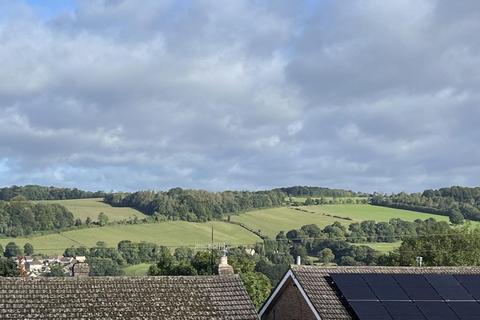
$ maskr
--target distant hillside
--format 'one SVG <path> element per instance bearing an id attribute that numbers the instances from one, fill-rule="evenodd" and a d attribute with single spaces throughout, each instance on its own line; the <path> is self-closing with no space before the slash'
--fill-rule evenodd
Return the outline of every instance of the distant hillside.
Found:
<path id="1" fill-rule="evenodd" d="M 350 190 L 340 189 L 333 189 L 321 187 L 309 186 L 294 186 L 290 187 L 285 187 L 274 189 L 283 192 L 289 196 L 298 197 L 348 197 L 363 196 L 367 196 L 367 194 L 356 192 Z"/>
<path id="2" fill-rule="evenodd" d="M 376 194 L 371 198 L 371 203 L 375 205 L 419 211 L 429 213 L 451 216 L 460 215 L 467 219 L 474 220 L 480 220 L 480 187 L 471 188 L 467 187 L 453 186 L 448 188 L 443 188 L 435 190 L 426 190 L 421 193 L 415 193 L 409 194 L 405 193 L 401 193 L 389 195 L 381 194 Z"/>
<path id="3" fill-rule="evenodd" d="M 100 191 L 95 192 L 85 191 L 74 188 L 66 188 L 50 187 L 35 185 L 27 185 L 25 186 L 15 186 L 0 188 L 0 200 L 10 200 L 16 197 L 23 197 L 27 200 L 58 200 L 73 199 L 96 198 L 100 198 L 104 197 L 105 193 Z"/>
<path id="4" fill-rule="evenodd" d="M 257 208 L 264 208 L 278 206 L 283 204 L 286 195 L 282 192 L 277 190 L 252 192 L 248 191 L 235 191 L 213 192 L 202 190 L 186 190 L 179 188 L 173 188 L 166 192 L 144 191 L 140 191 L 132 193 L 120 193 L 108 194 L 104 197 L 104 201 L 109 204 L 116 207 L 129 207 L 134 208 L 148 215 L 155 215 L 161 220 L 183 220 L 196 222 L 201 221 L 205 222 L 214 219 L 221 219 L 227 214 L 240 212 Z"/>

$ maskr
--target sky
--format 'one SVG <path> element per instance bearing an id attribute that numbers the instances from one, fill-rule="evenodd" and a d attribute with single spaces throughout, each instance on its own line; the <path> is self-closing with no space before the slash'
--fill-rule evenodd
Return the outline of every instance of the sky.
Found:
<path id="1" fill-rule="evenodd" d="M 88 190 L 164 190 L 175 187 L 213 190 L 255 190 L 294 185 L 312 185 L 368 192 L 413 192 L 454 185 L 475 186 L 480 179 L 480 125 L 480 2 L 476 0 L 450 1 L 422 0 L 215 1 L 105 0 L 0 0 L 0 186 L 35 184 L 82 188 Z"/>

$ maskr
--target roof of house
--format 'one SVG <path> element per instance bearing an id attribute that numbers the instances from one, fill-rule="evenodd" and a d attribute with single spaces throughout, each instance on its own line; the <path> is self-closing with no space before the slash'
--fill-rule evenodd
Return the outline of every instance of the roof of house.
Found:
<path id="1" fill-rule="evenodd" d="M 238 320 L 258 319 L 255 309 L 238 275 L 230 276 L 183 276 L 143 277 L 98 277 L 76 278 L 0 278 L 0 319 L 56 319 L 60 318 L 79 319 L 226 319 Z"/>
<path id="2" fill-rule="evenodd" d="M 333 286 L 330 275 L 334 273 L 356 273 L 389 274 L 480 274 L 480 267 L 394 267 L 372 266 L 332 267 L 306 266 L 301 266 L 293 265 L 285 277 L 293 276 L 296 281 L 301 287 L 300 289 L 309 301 L 307 301 L 322 320 L 349 320 L 353 318 L 347 307 L 347 303 Z M 272 295 L 261 309 L 261 312 L 268 308 L 268 304 L 272 302 L 277 290 L 274 290 Z"/>

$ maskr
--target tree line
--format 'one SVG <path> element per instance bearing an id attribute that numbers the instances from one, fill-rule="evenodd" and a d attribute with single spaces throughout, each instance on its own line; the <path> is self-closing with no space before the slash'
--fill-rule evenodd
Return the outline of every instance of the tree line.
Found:
<path id="1" fill-rule="evenodd" d="M 25 201 L 0 201 L 0 235 L 15 237 L 29 235 L 37 231 L 45 231 L 64 228 L 74 226 L 75 222 L 73 214 L 63 206 L 58 204 L 46 203 L 37 203 Z"/>
<path id="2" fill-rule="evenodd" d="M 205 221 L 223 218 L 225 214 L 236 213 L 252 209 L 269 207 L 282 205 L 284 203 L 285 195 L 282 191 L 259 191 L 255 192 L 245 191 L 236 191 L 210 192 L 202 190 L 186 190 L 179 188 L 173 188 L 166 192 L 142 191 L 131 193 L 113 193 L 105 195 L 104 201 L 112 206 L 127 207 L 132 207 L 148 215 L 153 215 L 157 216 L 161 219 L 193 221 Z"/>
<path id="3" fill-rule="evenodd" d="M 25 186 L 15 186 L 0 188 L 0 200 L 10 200 L 20 196 L 28 200 L 57 200 L 72 199 L 95 198 L 101 198 L 106 194 L 101 191 L 93 192 L 80 190 L 76 188 L 66 188 L 50 187 L 35 185 L 27 185 Z"/>
<path id="4" fill-rule="evenodd" d="M 443 188 L 436 190 L 426 190 L 422 193 L 416 193 L 408 194 L 403 192 L 401 193 L 388 195 L 382 194 L 374 194 L 371 199 L 371 204 L 396 208 L 449 216 L 452 222 L 457 223 L 461 223 L 463 219 L 480 220 L 480 188 L 474 188 L 454 186 L 449 188 Z"/>
<path id="5" fill-rule="evenodd" d="M 355 192 L 350 190 L 340 189 L 333 189 L 321 187 L 307 186 L 294 186 L 290 187 L 285 187 L 274 189 L 280 191 L 284 193 L 288 196 L 297 197 L 345 197 L 364 196 L 368 195 L 360 192 Z"/>

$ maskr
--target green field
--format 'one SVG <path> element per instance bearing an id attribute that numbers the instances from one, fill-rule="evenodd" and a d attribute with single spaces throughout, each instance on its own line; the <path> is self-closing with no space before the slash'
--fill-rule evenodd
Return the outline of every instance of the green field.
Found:
<path id="1" fill-rule="evenodd" d="M 147 275 L 148 270 L 151 264 L 145 263 L 141 263 L 143 264 L 132 265 L 126 266 L 128 267 L 123 268 L 123 272 L 124 271 L 126 276 L 143 276 Z"/>
<path id="2" fill-rule="evenodd" d="M 107 215 L 110 221 L 127 220 L 134 217 L 145 218 L 144 214 L 132 208 L 126 207 L 113 207 L 103 202 L 101 198 L 94 198 L 90 199 L 61 200 L 38 201 L 40 202 L 56 203 L 64 206 L 74 214 L 75 218 L 80 218 L 83 222 L 88 217 L 94 221 L 97 220 L 99 213 L 103 212 Z"/>
<path id="3" fill-rule="evenodd" d="M 230 220 L 242 223 L 270 237 L 274 238 L 279 231 L 286 231 L 297 228 L 307 224 L 316 224 L 322 227 L 337 221 L 343 224 L 347 225 L 353 222 L 360 222 L 365 220 L 388 221 L 393 218 L 398 218 L 409 221 L 417 219 L 424 219 L 433 218 L 440 221 L 448 221 L 448 217 L 399 209 L 359 204 L 340 204 L 336 205 L 307 206 L 295 207 L 283 207 L 259 210 L 253 211 L 238 215 L 232 215 Z M 350 218 L 351 220 L 341 219 L 343 218 Z M 341 218 L 333 217 L 334 215 Z"/>
<path id="4" fill-rule="evenodd" d="M 107 246 L 115 246 L 122 240 L 130 240 L 136 242 L 145 241 L 167 246 L 176 247 L 181 246 L 204 247 L 211 242 L 211 228 L 213 225 L 214 231 L 214 243 L 226 243 L 231 245 L 252 244 L 262 240 L 258 237 L 240 226 L 219 221 L 215 221 L 207 223 L 197 223 L 182 221 L 172 221 L 168 222 L 146 224 L 128 225 L 115 225 L 102 227 L 88 228 L 46 235 L 22 238 L 4 238 L 0 239 L 0 243 L 4 246 L 10 241 L 14 241 L 18 244 L 23 246 L 26 242 L 30 242 L 34 247 L 36 253 L 55 254 L 59 254 L 63 253 L 64 249 L 73 246 L 77 247 L 79 246 L 94 247 L 98 241 L 104 241 Z"/>
<path id="5" fill-rule="evenodd" d="M 225 243 L 233 245 L 250 244 L 260 241 L 260 238 L 240 226 L 220 221 L 205 223 L 197 223 L 182 221 L 171 221 L 159 223 L 128 225 L 113 225 L 102 227 L 95 227 L 23 238 L 6 238 L 0 239 L 0 243 L 4 246 L 12 240 L 21 245 L 27 242 L 32 243 L 37 253 L 52 254 L 62 254 L 66 247 L 77 246 L 94 247 L 98 241 L 103 241 L 109 246 L 116 246 L 120 240 L 129 240 L 137 242 L 145 241 L 173 247 L 184 246 L 206 246 L 210 241 L 212 224 L 214 228 L 214 243 Z M 290 207 L 282 207 L 258 210 L 231 216 L 232 221 L 239 222 L 272 238 L 280 231 L 287 231 L 308 224 L 316 224 L 322 227 L 337 221 L 345 225 L 366 220 L 385 221 L 395 218 L 412 221 L 416 219 L 423 219 L 432 218 L 439 220 L 448 221 L 448 217 L 397 209 L 367 205 L 355 204 Z M 103 212 L 109 216 L 111 220 L 120 220 L 135 216 L 143 217 L 141 213 L 130 208 L 115 208 L 103 203 L 100 199 L 73 200 L 51 201 L 64 205 L 72 211 L 76 217 L 83 219 L 90 217 L 95 220 L 99 212 Z M 382 251 L 389 251 L 397 247 L 399 243 L 388 244 L 377 243 L 368 245 Z"/>
<path id="6" fill-rule="evenodd" d="M 376 250 L 384 253 L 392 251 L 400 247 L 401 243 L 401 241 L 396 241 L 398 242 L 386 243 L 379 242 L 369 243 L 358 243 L 355 245 L 365 245 L 370 247 Z"/>

